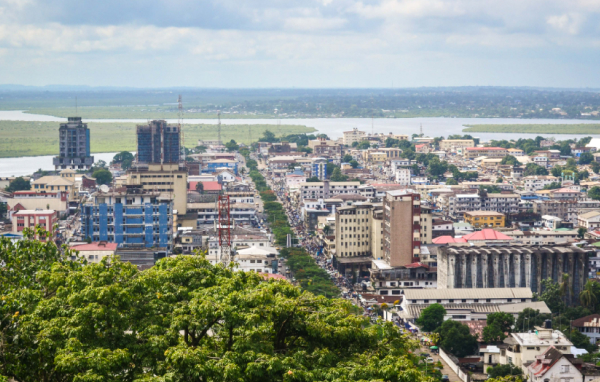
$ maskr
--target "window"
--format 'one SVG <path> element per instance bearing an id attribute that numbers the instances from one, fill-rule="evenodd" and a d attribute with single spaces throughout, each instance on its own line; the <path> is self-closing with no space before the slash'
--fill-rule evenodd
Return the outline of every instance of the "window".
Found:
<path id="1" fill-rule="evenodd" d="M 561 365 L 561 373 L 568 373 L 569 371 L 569 365 Z"/>

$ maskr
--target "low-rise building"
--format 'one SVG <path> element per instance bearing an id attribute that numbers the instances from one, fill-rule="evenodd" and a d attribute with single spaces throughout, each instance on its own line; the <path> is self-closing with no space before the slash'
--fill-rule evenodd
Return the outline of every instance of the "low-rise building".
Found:
<path id="1" fill-rule="evenodd" d="M 548 381 L 583 382 L 583 376 L 580 370 L 582 362 L 580 359 L 576 359 L 573 354 L 565 354 L 565 352 L 557 349 L 565 346 L 556 345 L 558 346 L 551 345 L 540 355 L 536 355 L 532 363 L 526 367 L 526 374 L 530 381 Z M 525 363 L 522 367 L 525 368 Z"/>
<path id="2" fill-rule="evenodd" d="M 577 219 L 577 223 L 579 227 L 583 227 L 590 231 L 597 230 L 600 226 L 600 210 L 596 211 L 591 211 L 578 216 Z"/>
<path id="3" fill-rule="evenodd" d="M 589 338 L 591 344 L 595 344 L 599 343 L 600 335 L 600 314 L 593 314 L 571 321 L 571 326 Z"/>
<path id="4" fill-rule="evenodd" d="M 99 263 L 102 259 L 106 257 L 113 256 L 117 248 L 117 243 L 109 243 L 102 241 L 100 242 L 94 242 L 87 244 L 82 244 L 78 245 L 70 246 L 70 249 L 78 252 L 79 256 L 85 258 L 88 262 L 95 263 Z"/>
<path id="5" fill-rule="evenodd" d="M 469 159 L 477 158 L 481 156 L 492 157 L 504 157 L 508 154 L 507 149 L 500 147 L 470 147 L 464 149 L 464 156 Z"/>
<path id="6" fill-rule="evenodd" d="M 522 178 L 523 183 L 524 187 L 524 191 L 528 192 L 532 192 L 536 191 L 541 190 L 546 186 L 555 183 L 560 182 L 560 178 L 549 175 L 536 175 L 534 176 L 529 176 Z"/>
<path id="7" fill-rule="evenodd" d="M 475 229 L 484 228 L 505 227 L 505 215 L 501 213 L 493 211 L 473 211 L 471 212 L 464 212 L 464 221 L 472 225 Z"/>
<path id="8" fill-rule="evenodd" d="M 439 141 L 439 146 L 440 150 L 449 151 L 455 151 L 460 148 L 464 148 L 475 147 L 475 143 L 473 139 L 447 139 Z"/>
<path id="9" fill-rule="evenodd" d="M 58 221 L 58 215 L 56 211 L 52 210 L 20 210 L 12 215 L 12 233 L 21 233 L 26 229 L 30 229 L 35 230 L 36 226 L 48 232 L 53 240 L 57 232 L 54 230 L 54 226 Z M 34 238 L 41 241 L 44 241 L 49 238 L 47 236 L 41 237 L 34 233 Z"/>

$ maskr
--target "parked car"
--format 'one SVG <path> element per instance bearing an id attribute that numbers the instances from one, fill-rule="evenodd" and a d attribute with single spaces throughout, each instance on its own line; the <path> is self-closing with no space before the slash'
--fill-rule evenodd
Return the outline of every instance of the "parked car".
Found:
<path id="1" fill-rule="evenodd" d="M 444 382 L 449 382 L 449 376 L 447 375 L 442 375 L 441 381 Z"/>

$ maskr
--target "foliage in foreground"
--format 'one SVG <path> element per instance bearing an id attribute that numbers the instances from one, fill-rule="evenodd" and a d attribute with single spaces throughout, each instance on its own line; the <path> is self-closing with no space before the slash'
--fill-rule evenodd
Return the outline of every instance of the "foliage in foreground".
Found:
<path id="1" fill-rule="evenodd" d="M 373 380 L 398 381 L 431 381 L 415 368 L 416 357 L 411 354 L 417 344 L 402 335 L 392 323 L 369 326 L 365 319 L 351 314 L 351 305 L 348 301 L 314 296 L 284 281 L 264 281 L 259 275 L 211 265 L 203 256 L 182 256 L 160 260 L 151 270 L 141 272 L 133 265 L 113 259 L 87 265 L 84 260 L 70 261 L 71 252 L 63 254 L 54 244 L 35 241 L 12 242 L 6 239 L 0 239 L 0 260 L 7 265 L 0 269 L 0 286 L 3 292 L 0 301 L 0 374 L 22 382 L 53 381 L 330 381 Z"/>

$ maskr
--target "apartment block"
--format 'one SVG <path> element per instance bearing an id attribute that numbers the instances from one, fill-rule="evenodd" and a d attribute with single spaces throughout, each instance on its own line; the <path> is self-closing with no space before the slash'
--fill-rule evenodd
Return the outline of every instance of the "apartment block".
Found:
<path id="1" fill-rule="evenodd" d="M 470 147 L 464 149 L 464 156 L 469 159 L 471 159 L 482 156 L 497 158 L 505 157 L 508 153 L 507 149 L 500 147 Z"/>
<path id="2" fill-rule="evenodd" d="M 171 248 L 173 219 L 172 214 L 172 203 L 170 199 L 162 196 L 160 192 L 155 192 L 144 190 L 141 185 L 130 185 L 122 188 L 106 192 L 99 191 L 95 193 L 90 201 L 82 206 L 81 223 L 83 235 L 95 242 L 104 241 L 111 243 L 116 243 L 121 247 L 130 247 L 147 248 L 154 247 Z"/>
<path id="3" fill-rule="evenodd" d="M 383 260 L 391 267 L 403 266 L 418 261 L 421 243 L 421 205 L 420 196 L 417 192 L 410 190 L 388 191 L 383 199 Z"/>
<path id="4" fill-rule="evenodd" d="M 186 213 L 187 199 L 187 180 L 188 174 L 186 168 L 178 163 L 160 164 L 152 164 L 136 163 L 127 171 L 127 185 L 141 185 L 144 191 L 153 192 L 158 192 L 173 201 L 173 207 L 179 215 Z"/>
<path id="5" fill-rule="evenodd" d="M 349 131 L 344 131 L 343 134 L 343 144 L 351 147 L 354 142 L 360 142 L 366 139 L 366 132 L 362 131 L 359 131 L 358 128 L 353 128 L 353 130 Z"/>
<path id="6" fill-rule="evenodd" d="M 547 176 L 543 176 L 529 176 L 522 178 L 523 183 L 524 187 L 524 191 L 530 192 L 534 192 L 542 189 L 546 186 L 556 182 L 561 182 L 560 178 L 548 175 Z"/>
<path id="7" fill-rule="evenodd" d="M 475 142 L 471 139 L 447 139 L 445 140 L 441 140 L 439 143 L 440 150 L 447 151 L 454 151 L 461 148 L 466 148 L 475 147 Z"/>
<path id="8" fill-rule="evenodd" d="M 68 123 L 60 123 L 59 132 L 59 155 L 53 158 L 53 164 L 56 170 L 63 169 L 90 169 L 94 162 L 94 158 L 91 154 L 90 147 L 90 131 L 85 123 L 83 123 L 81 117 L 68 117 Z"/>

